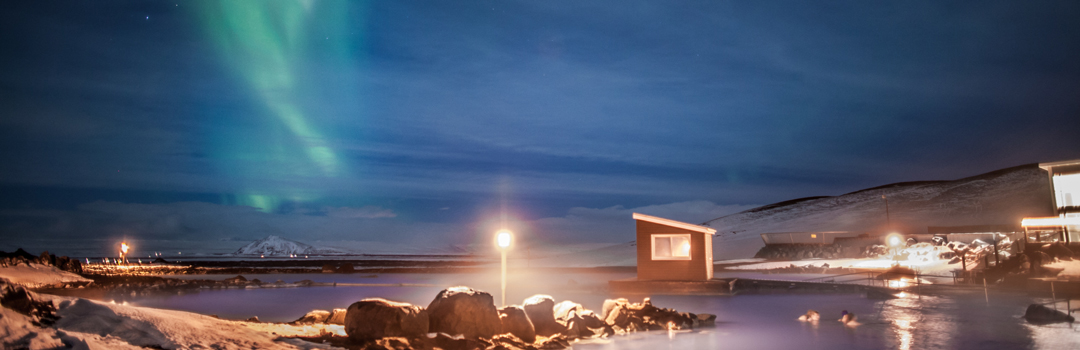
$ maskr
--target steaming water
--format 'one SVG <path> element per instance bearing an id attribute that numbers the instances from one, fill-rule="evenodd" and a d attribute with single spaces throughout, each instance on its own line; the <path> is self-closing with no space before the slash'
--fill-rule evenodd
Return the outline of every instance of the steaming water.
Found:
<path id="1" fill-rule="evenodd" d="M 1080 328 L 1070 325 L 1037 326 L 1029 324 L 1020 317 L 1028 304 L 1046 300 L 1016 294 L 990 293 L 990 305 L 986 303 L 982 290 L 947 296 L 908 296 L 886 301 L 866 299 L 863 295 L 829 294 L 809 295 L 667 296 L 653 296 L 654 305 L 692 312 L 717 314 L 716 328 L 683 332 L 647 332 L 573 344 L 576 349 L 1080 349 Z M 245 277 L 271 281 L 280 279 L 289 282 L 308 279 L 318 282 L 358 283 L 426 284 L 431 286 L 355 287 L 333 287 L 209 290 L 194 294 L 136 299 L 132 301 L 136 305 L 215 314 L 228 319 L 245 319 L 256 314 L 263 321 L 290 321 L 313 309 L 343 308 L 362 298 L 379 297 L 426 306 L 440 289 L 453 285 L 466 285 L 491 292 L 499 303 L 497 274 L 409 274 L 381 275 L 371 278 L 356 274 L 250 275 Z M 574 300 L 593 310 L 600 310 L 603 299 L 615 297 L 627 297 L 638 302 L 641 297 L 609 295 L 601 289 L 607 280 L 633 277 L 633 274 L 584 274 L 513 274 L 508 281 L 508 303 L 517 303 L 535 293 L 551 294 L 556 300 Z M 855 313 L 861 325 L 850 327 L 836 322 L 843 310 Z M 796 321 L 808 308 L 821 312 L 822 320 L 816 324 Z M 204 275 L 184 277 L 215 279 L 230 277 Z"/>

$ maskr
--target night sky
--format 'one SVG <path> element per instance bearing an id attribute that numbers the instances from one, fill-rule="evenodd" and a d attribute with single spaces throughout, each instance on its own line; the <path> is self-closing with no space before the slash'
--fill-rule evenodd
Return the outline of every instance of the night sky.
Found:
<path id="1" fill-rule="evenodd" d="M 307 242 L 346 240 L 438 244 L 485 243 L 496 227 L 506 225 L 535 242 L 621 242 L 633 239 L 632 210 L 698 223 L 755 206 L 806 196 L 835 195 L 894 182 L 955 179 L 1015 165 L 1080 158 L 1080 2 L 820 2 L 620 1 L 222 1 L 7 1 L 0 8 L 0 251 L 21 247 L 60 250 L 59 241 L 92 250 L 115 240 L 214 242 L 214 250 L 234 250 L 245 242 L 272 234 Z"/>

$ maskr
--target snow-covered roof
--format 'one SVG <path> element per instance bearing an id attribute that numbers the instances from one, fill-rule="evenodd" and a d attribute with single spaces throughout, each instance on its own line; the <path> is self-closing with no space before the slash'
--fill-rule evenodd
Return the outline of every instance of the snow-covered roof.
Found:
<path id="1" fill-rule="evenodd" d="M 636 220 L 640 220 L 673 227 L 699 232 L 709 234 L 715 234 L 716 230 L 712 228 L 663 218 L 637 213 L 633 213 L 632 217 Z"/>
<path id="2" fill-rule="evenodd" d="M 1051 173 L 1051 175 L 1060 174 L 1067 174 L 1076 173 L 1080 172 L 1080 158 L 1075 160 L 1070 160 L 1054 162 L 1044 163 L 1040 163 L 1039 167 Z"/>

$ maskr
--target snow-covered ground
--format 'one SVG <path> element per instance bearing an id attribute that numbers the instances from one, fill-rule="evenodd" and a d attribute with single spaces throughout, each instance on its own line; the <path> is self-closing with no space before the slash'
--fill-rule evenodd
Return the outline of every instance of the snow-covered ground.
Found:
<path id="1" fill-rule="evenodd" d="M 77 274 L 61 270 L 53 266 L 34 264 L 27 265 L 23 264 L 14 266 L 0 267 L 0 278 L 6 279 L 10 282 L 30 288 L 35 288 L 66 283 L 83 282 L 88 282 L 92 281 Z"/>
<path id="2" fill-rule="evenodd" d="M 728 267 L 725 269 L 732 270 L 765 270 L 789 267 L 793 265 L 797 267 L 823 267 L 826 265 L 831 268 L 883 269 L 882 270 L 891 268 L 895 262 L 902 266 L 913 268 L 921 273 L 932 275 L 949 276 L 955 270 L 960 270 L 959 264 L 948 264 L 947 261 L 938 261 L 930 263 L 919 264 L 906 261 L 896 261 L 888 259 L 807 259 L 809 260 L 764 262 Z"/>
<path id="3" fill-rule="evenodd" d="M 719 259 L 751 258 L 764 244 L 759 234 L 774 232 L 841 231 L 879 233 L 889 228 L 902 233 L 927 233 L 927 226 L 943 226 L 1009 224 L 1018 226 L 1022 217 L 1051 215 L 1052 211 L 1046 198 L 1049 189 L 1045 171 L 1033 165 L 1028 165 L 1000 170 L 976 176 L 950 181 L 917 182 L 901 183 L 862 190 L 842 195 L 794 200 L 756 208 L 709 221 L 707 225 L 718 230 L 714 243 L 714 258 Z M 887 221 L 885 202 L 881 195 L 887 196 L 891 221 Z"/>
<path id="4" fill-rule="evenodd" d="M 962 265 L 958 263 L 949 264 L 950 259 L 939 259 L 942 253 L 950 251 L 947 247 L 921 243 L 898 250 L 898 257 L 890 256 L 885 256 L 874 258 L 822 259 L 810 259 L 791 261 L 780 261 L 760 262 L 728 267 L 725 269 L 734 270 L 765 270 L 789 267 L 793 265 L 797 267 L 820 267 L 841 268 L 872 269 L 888 269 L 895 265 L 908 267 L 927 275 L 952 276 L 952 271 L 960 270 Z"/>
<path id="5" fill-rule="evenodd" d="M 138 307 L 73 298 L 35 294 L 35 299 L 51 301 L 57 306 L 57 315 L 61 318 L 52 326 L 40 327 L 33 325 L 31 318 L 6 308 L 0 308 L 0 343 L 5 348 L 20 348 L 43 349 L 72 347 L 78 349 L 144 349 L 148 347 L 158 347 L 168 349 L 329 349 L 329 346 L 281 337 L 294 335 L 317 336 L 321 332 L 344 334 L 340 326 L 295 326 L 279 324 L 264 324 L 225 320 L 187 312 Z"/>
<path id="6" fill-rule="evenodd" d="M 1059 268 L 1064 270 L 1057 276 L 1064 277 L 1074 277 L 1072 278 L 1080 277 L 1080 260 L 1071 260 L 1067 261 L 1059 261 L 1052 263 L 1044 265 L 1052 268 Z"/>

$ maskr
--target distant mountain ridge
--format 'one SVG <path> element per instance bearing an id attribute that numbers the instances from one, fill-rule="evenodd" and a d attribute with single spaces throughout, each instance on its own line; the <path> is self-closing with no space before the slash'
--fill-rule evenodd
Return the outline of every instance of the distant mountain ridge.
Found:
<path id="1" fill-rule="evenodd" d="M 300 255 L 339 255 L 348 253 L 340 250 L 329 248 L 320 248 L 299 242 L 286 239 L 275 235 L 272 235 L 252 242 L 237 250 L 233 255 L 251 255 L 274 256 L 288 256 L 293 254 Z"/>
<path id="2" fill-rule="evenodd" d="M 705 224 L 718 230 L 714 245 L 716 259 L 730 259 L 751 257 L 763 244 L 759 234 L 773 232 L 825 231 L 883 232 L 888 230 L 906 233 L 927 233 L 927 226 L 950 226 L 992 224 L 1018 224 L 1023 217 L 1052 215 L 1047 174 L 1035 164 L 1027 164 L 951 181 L 926 181 L 902 182 L 860 190 L 837 196 L 809 197 L 785 201 L 767 205 L 711 220 Z M 885 201 L 883 195 L 888 199 L 888 216 Z"/>

